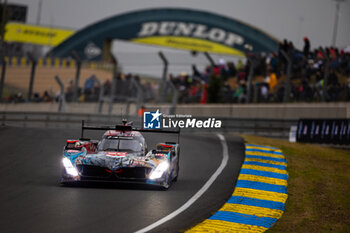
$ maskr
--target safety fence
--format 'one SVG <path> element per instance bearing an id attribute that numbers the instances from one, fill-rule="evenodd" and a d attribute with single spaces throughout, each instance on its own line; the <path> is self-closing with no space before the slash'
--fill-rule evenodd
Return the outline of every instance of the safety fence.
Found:
<path id="1" fill-rule="evenodd" d="M 66 102 L 99 102 L 99 113 L 101 113 L 103 102 L 108 102 L 110 107 L 108 111 L 111 115 L 113 103 L 124 102 L 128 103 L 128 107 L 132 103 L 136 103 L 139 110 L 145 102 L 153 101 L 157 103 L 165 103 L 170 102 L 172 106 L 172 112 L 175 113 L 175 109 L 178 101 L 178 90 L 171 81 L 167 80 L 168 61 L 162 52 L 159 52 L 159 56 L 162 60 L 164 64 L 162 79 L 158 88 L 158 84 L 145 81 L 143 84 L 139 76 L 127 75 L 124 79 L 119 71 L 118 61 L 116 57 L 111 54 L 110 63 L 106 62 L 97 63 L 84 61 L 74 51 L 71 59 L 45 57 L 38 59 L 29 52 L 27 57 L 9 57 L 1 58 L 0 86 L 0 102 L 13 102 L 17 103 L 26 102 L 41 102 L 45 100 L 49 101 L 55 98 L 60 103 L 59 111 L 65 111 L 65 106 Z M 112 71 L 107 74 L 108 78 L 104 77 L 105 82 L 102 82 L 94 73 L 90 73 L 89 78 L 85 77 L 84 89 L 79 84 L 86 64 L 92 68 L 96 68 L 97 64 L 101 65 L 103 69 L 87 69 L 97 71 L 106 71 L 106 67 Z M 28 92 L 23 95 L 22 90 L 16 94 L 3 98 L 4 89 L 5 85 L 11 84 L 15 87 L 23 89 L 27 88 L 26 83 L 29 79 Z M 58 95 L 53 93 L 53 79 L 56 82 L 55 88 L 60 87 Z M 43 72 L 36 72 L 41 65 L 43 71 L 49 67 L 56 67 L 55 71 L 50 69 Z M 66 75 L 70 75 L 68 87 L 64 81 L 68 76 Z M 69 72 L 65 73 L 61 67 L 69 68 Z M 5 81 L 8 71 L 12 71 L 8 75 L 6 83 Z M 17 66 L 25 67 L 17 70 Z M 37 91 L 43 91 L 42 96 Z M 12 68 L 7 71 L 7 67 Z M 75 74 L 71 72 L 75 69 Z M 47 78 L 51 76 L 54 79 Z M 49 92 L 46 88 L 50 88 Z M 75 76 L 73 81 L 72 76 Z M 106 74 L 101 75 L 106 76 Z"/>

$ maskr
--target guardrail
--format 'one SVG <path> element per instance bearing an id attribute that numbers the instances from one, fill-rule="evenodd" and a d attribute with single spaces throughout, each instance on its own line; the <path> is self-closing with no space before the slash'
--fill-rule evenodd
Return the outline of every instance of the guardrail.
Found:
<path id="1" fill-rule="evenodd" d="M 105 125 L 115 124 L 119 123 L 126 118 L 130 121 L 133 121 L 135 126 L 141 126 L 141 117 L 116 115 L 94 114 L 68 113 L 38 112 L 0 112 L 0 121 L 2 125 L 22 127 L 38 127 L 77 128 L 81 126 L 81 120 L 84 120 L 90 124 Z M 289 119 L 253 119 L 231 118 L 225 117 L 224 118 L 215 118 L 222 121 L 222 127 L 217 129 L 210 129 L 204 128 L 198 129 L 194 128 L 180 129 L 186 132 L 192 131 L 199 132 L 208 132 L 215 131 L 235 133 L 251 134 L 274 137 L 288 138 L 291 125 L 297 125 L 297 120 Z M 199 120 L 206 120 L 206 117 L 195 117 Z"/>

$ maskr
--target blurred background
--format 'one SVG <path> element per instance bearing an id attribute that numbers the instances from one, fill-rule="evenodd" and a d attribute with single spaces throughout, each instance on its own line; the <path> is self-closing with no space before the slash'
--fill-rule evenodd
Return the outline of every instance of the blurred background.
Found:
<path id="1" fill-rule="evenodd" d="M 119 1 L 105 0 L 98 2 L 90 0 L 59 1 L 49 0 L 22 0 L 10 1 L 2 0 L 0 12 L 1 26 L 1 51 L 0 110 L 6 112 L 52 112 L 117 115 L 138 117 L 146 110 L 160 109 L 165 113 L 179 113 L 197 116 L 215 116 L 232 118 L 295 120 L 305 117 L 347 117 L 350 113 L 350 33 L 350 2 L 345 0 L 296 1 L 276 0 L 201 1 Z"/>

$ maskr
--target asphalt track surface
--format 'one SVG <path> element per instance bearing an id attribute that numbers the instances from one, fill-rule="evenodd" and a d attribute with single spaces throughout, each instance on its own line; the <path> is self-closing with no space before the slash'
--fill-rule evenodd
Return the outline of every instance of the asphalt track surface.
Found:
<path id="1" fill-rule="evenodd" d="M 220 165 L 223 157 L 222 153 L 223 149 L 217 134 L 182 134 L 180 140 L 181 151 L 179 180 L 168 190 L 163 191 L 145 186 L 115 185 L 98 184 L 73 187 L 61 187 L 59 183 L 61 171 L 61 154 L 66 139 L 78 138 L 81 130 L 75 129 L 59 129 L 0 127 L 0 148 L 1 152 L 0 175 L 0 232 L 33 232 L 38 233 L 45 232 L 72 232 L 76 233 L 99 232 L 135 232 L 153 223 L 176 210 L 195 194 L 207 181 Z M 227 166 L 205 193 L 186 210 L 174 218 L 155 228 L 150 232 L 182 232 L 194 225 L 207 218 L 222 206 L 232 193 L 244 158 L 244 144 L 241 138 L 225 134 L 229 153 L 229 158 Z M 168 141 L 175 141 L 174 135 L 145 135 L 149 149 L 153 149 L 157 142 Z M 99 139 L 103 132 L 91 132 L 89 136 L 95 139 Z"/>

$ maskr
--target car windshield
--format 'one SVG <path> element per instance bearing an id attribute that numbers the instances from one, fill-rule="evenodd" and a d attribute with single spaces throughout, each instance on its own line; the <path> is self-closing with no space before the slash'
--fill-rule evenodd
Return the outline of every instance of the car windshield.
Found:
<path id="1" fill-rule="evenodd" d="M 137 152 L 142 150 L 143 147 L 141 142 L 137 140 L 133 139 L 116 139 L 112 138 L 114 139 L 102 139 L 102 140 L 99 146 L 99 150 L 102 151 L 123 151 L 121 152 L 133 151 Z"/>

